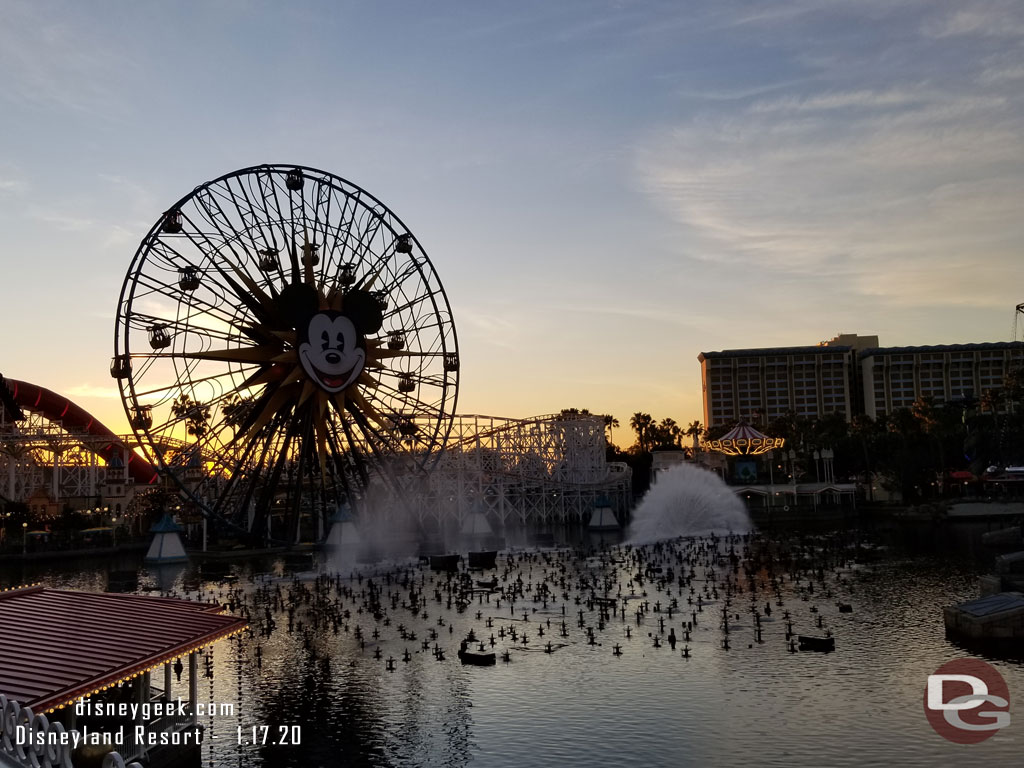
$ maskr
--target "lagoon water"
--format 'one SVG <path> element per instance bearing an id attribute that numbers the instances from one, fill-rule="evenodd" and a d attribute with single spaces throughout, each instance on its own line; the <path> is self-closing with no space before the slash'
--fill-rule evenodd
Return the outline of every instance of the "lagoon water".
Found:
<path id="1" fill-rule="evenodd" d="M 659 634 L 658 613 L 648 612 L 638 625 L 634 612 L 641 601 L 669 603 L 653 581 L 628 585 L 637 572 L 633 549 L 613 544 L 604 556 L 575 557 L 562 550 L 512 554 L 513 568 L 500 556 L 498 575 L 535 587 L 542 573 L 568 564 L 570 595 L 588 593 L 578 589 L 580 578 L 607 578 L 629 598 L 625 618 L 611 617 L 592 646 L 578 623 L 579 610 L 590 627 L 598 627 L 598 612 L 571 598 L 565 606 L 568 637 L 559 636 L 563 601 L 560 596 L 545 609 L 526 592 L 512 611 L 506 603 L 475 602 L 461 613 L 435 601 L 432 588 L 446 579 L 415 563 L 410 572 L 423 582 L 426 603 L 416 615 L 398 605 L 377 641 L 368 635 L 375 621 L 334 588 L 362 590 L 366 584 L 342 579 L 330 589 L 352 612 L 346 627 L 311 627 L 300 600 L 291 633 L 283 610 L 269 635 L 242 636 L 213 646 L 209 666 L 213 676 L 200 679 L 200 699 L 236 703 L 235 716 L 207 717 L 203 766 L 559 766 L 811 766 L 1016 764 L 1024 734 L 1024 715 L 986 743 L 967 747 L 947 743 L 930 729 L 922 710 L 926 677 L 945 661 L 973 654 L 944 638 L 941 606 L 975 596 L 987 555 L 976 543 L 985 525 L 889 525 L 870 530 L 848 529 L 811 536 L 769 531 L 733 545 L 816 552 L 830 563 L 824 574 L 829 595 L 787 578 L 780 591 L 785 607 L 776 607 L 774 595 L 760 591 L 755 603 L 771 602 L 773 614 L 762 619 L 762 643 L 756 643 L 749 592 L 735 596 L 730 606 L 730 649 L 722 648 L 722 597 L 702 599 L 686 658 L 663 642 L 656 649 L 649 633 Z M 228 566 L 191 564 L 172 573 L 142 573 L 140 592 L 162 580 L 180 594 L 225 601 L 231 588 L 249 596 L 308 590 L 317 566 L 280 559 Z M 52 586 L 103 590 L 108 568 L 136 567 L 139 562 L 126 557 L 120 562 L 39 563 L 0 570 L 0 586 L 39 579 Z M 529 635 L 527 646 L 501 639 L 496 650 L 510 649 L 510 662 L 492 667 L 463 667 L 455 656 L 459 638 L 471 628 L 483 638 L 510 626 Z M 693 583 L 701 595 L 707 575 L 723 578 L 730 569 L 728 541 L 679 543 L 680 552 L 703 548 Z M 782 614 L 788 609 L 797 633 L 818 634 L 817 616 L 836 638 L 836 653 L 790 653 Z M 1024 653 L 1018 658 L 989 659 L 1006 678 L 1012 696 L 1024 696 Z M 442 662 L 421 647 L 431 628 L 448 655 Z M 680 634 L 690 615 L 686 591 L 679 612 L 665 626 Z M 298 726 L 301 745 L 275 744 L 282 726 Z M 252 744 L 252 726 L 269 726 L 268 744 Z M 416 641 L 400 639 L 398 625 L 417 634 Z M 361 626 L 366 647 L 361 650 L 353 630 Z M 552 626 L 543 639 L 536 632 L 550 617 Z M 838 613 L 837 601 L 851 603 L 852 613 Z M 586 546 L 610 544 L 580 535 Z M 385 667 L 388 656 L 396 660 L 394 672 Z"/>

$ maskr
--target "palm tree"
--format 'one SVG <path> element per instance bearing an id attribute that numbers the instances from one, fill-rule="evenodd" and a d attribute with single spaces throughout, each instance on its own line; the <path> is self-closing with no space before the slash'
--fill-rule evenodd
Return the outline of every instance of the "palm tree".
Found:
<path id="1" fill-rule="evenodd" d="M 1003 385 L 1003 390 L 1008 408 L 1009 413 L 1015 413 L 1015 405 L 1024 399 L 1024 368 L 1017 368 L 1010 371 L 1004 376 Z"/>
<path id="2" fill-rule="evenodd" d="M 915 400 L 911 407 L 911 413 L 922 431 L 937 448 L 936 457 L 938 464 L 936 468 L 940 478 L 944 475 L 946 468 L 945 454 L 941 426 L 940 414 L 934 402 L 933 398 L 921 395 Z"/>
<path id="3" fill-rule="evenodd" d="M 237 431 L 248 418 L 252 412 L 254 404 L 252 398 L 245 398 L 235 393 L 227 398 L 221 405 L 221 411 L 223 418 L 225 424 Z"/>
<path id="4" fill-rule="evenodd" d="M 999 388 L 991 388 L 984 391 L 981 396 L 979 403 L 980 407 L 984 411 L 990 412 L 997 417 L 1005 398 L 1003 390 Z"/>
<path id="5" fill-rule="evenodd" d="M 655 424 L 653 417 L 649 413 L 635 412 L 631 418 L 630 425 L 637 435 L 637 443 L 639 448 L 642 453 L 648 452 L 649 439 L 651 431 Z"/>
<path id="6" fill-rule="evenodd" d="M 608 443 L 613 445 L 613 429 L 619 427 L 620 423 L 618 419 L 611 415 L 602 416 L 605 426 L 608 431 Z"/>
<path id="7" fill-rule="evenodd" d="M 671 418 L 666 417 L 658 424 L 656 429 L 657 439 L 657 444 L 665 446 L 679 447 L 679 441 L 682 435 L 682 431 L 678 424 Z"/>
<path id="8" fill-rule="evenodd" d="M 194 400 L 187 393 L 183 393 L 173 403 L 171 409 L 173 415 L 185 421 L 187 433 L 199 439 L 206 433 L 210 416 L 210 406 L 202 404 Z"/>
<path id="9" fill-rule="evenodd" d="M 870 417 L 864 414 L 858 414 L 853 417 L 850 426 L 850 434 L 860 445 L 863 453 L 864 467 L 866 472 L 868 500 L 873 502 L 873 483 L 874 471 L 871 454 L 869 450 L 869 442 L 873 437 L 876 431 L 876 424 Z"/>
<path id="10" fill-rule="evenodd" d="M 692 449 L 695 455 L 699 448 L 699 441 L 705 432 L 699 420 L 695 420 L 689 424 L 683 434 L 692 438 Z"/>

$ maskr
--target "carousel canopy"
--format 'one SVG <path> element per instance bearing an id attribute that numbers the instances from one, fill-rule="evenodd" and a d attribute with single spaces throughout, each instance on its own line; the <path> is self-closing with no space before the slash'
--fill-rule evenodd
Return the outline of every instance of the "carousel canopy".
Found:
<path id="1" fill-rule="evenodd" d="M 759 455 L 773 449 L 783 447 L 785 441 L 784 438 L 772 438 L 745 423 L 741 422 L 721 438 L 716 440 L 706 440 L 703 445 L 706 449 L 730 455 Z"/>

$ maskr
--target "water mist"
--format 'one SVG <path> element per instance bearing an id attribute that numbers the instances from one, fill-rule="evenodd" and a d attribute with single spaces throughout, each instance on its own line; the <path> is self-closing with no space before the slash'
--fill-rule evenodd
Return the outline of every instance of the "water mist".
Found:
<path id="1" fill-rule="evenodd" d="M 691 464 L 680 464 L 658 474 L 657 480 L 635 509 L 627 533 L 626 543 L 641 544 L 684 536 L 699 536 L 711 534 L 746 533 L 752 529 L 752 524 L 744 503 L 715 473 Z"/>

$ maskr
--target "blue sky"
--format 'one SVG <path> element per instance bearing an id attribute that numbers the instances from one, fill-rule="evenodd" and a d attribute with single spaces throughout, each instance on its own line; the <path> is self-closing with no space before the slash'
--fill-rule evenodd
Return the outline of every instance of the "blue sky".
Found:
<path id="1" fill-rule="evenodd" d="M 577 406 L 627 419 L 637 409 L 684 423 L 700 417 L 699 351 L 727 348 L 815 343 L 841 331 L 880 335 L 883 345 L 977 342 L 1011 339 L 1024 261 L 1024 3 L 999 1 L 715 2 L 256 2 L 0 2 L 0 305 L 3 323 L 0 372 L 65 392 L 120 431 L 125 425 L 108 370 L 117 297 L 134 249 L 161 212 L 195 186 L 236 168 L 267 162 L 308 164 L 346 177 L 382 199 L 417 234 L 445 285 L 455 316 L 463 358 L 460 412 L 522 417 Z"/>

